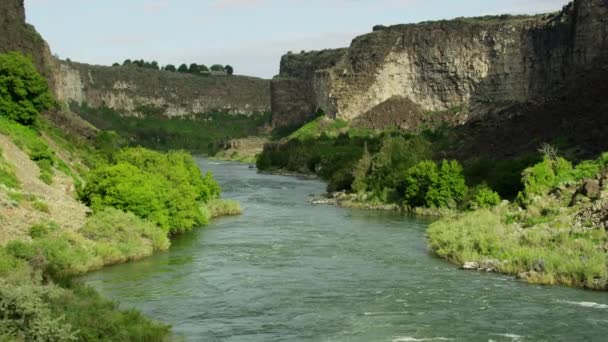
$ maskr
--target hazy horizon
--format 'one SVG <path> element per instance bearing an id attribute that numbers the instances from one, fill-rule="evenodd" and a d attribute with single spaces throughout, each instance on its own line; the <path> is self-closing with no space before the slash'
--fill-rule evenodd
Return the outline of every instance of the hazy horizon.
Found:
<path id="1" fill-rule="evenodd" d="M 49 44 L 54 54 L 83 63 L 107 65 L 127 59 L 157 60 L 161 65 L 186 63 L 213 64 L 231 64 L 239 74 L 269 78 L 278 73 L 280 57 L 288 51 L 314 50 L 348 46 L 354 37 L 371 31 L 374 25 L 387 25 L 495 14 L 531 14 L 557 11 L 567 4 L 569 0 L 465 0 L 457 3 L 451 0 L 310 0 L 209 0 L 205 1 L 185 0 L 134 0 L 127 3 L 116 0 L 94 0 L 90 1 L 66 0 L 26 0 L 27 22 L 34 25 Z"/>

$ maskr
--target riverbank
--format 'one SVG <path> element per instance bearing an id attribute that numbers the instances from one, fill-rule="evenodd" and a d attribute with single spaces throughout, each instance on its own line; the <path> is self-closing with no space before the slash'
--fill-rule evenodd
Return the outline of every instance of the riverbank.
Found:
<path id="1" fill-rule="evenodd" d="M 238 200 L 245 209 L 245 215 L 216 221 L 206 229 L 196 230 L 174 240 L 171 249 L 143 261 L 104 269 L 86 276 L 83 281 L 98 289 L 105 296 L 120 301 L 124 307 L 136 308 L 150 317 L 171 324 L 176 335 L 189 341 L 238 339 L 254 342 L 277 340 L 391 341 L 398 339 L 436 339 L 440 337 L 460 341 L 480 340 L 509 341 L 503 334 L 519 335 L 522 340 L 601 340 L 608 332 L 608 327 L 602 324 L 608 299 L 603 293 L 584 291 L 559 286 L 545 287 L 533 286 L 502 275 L 460 271 L 453 265 L 429 253 L 426 247 L 426 229 L 431 220 L 392 212 L 348 210 L 332 206 L 310 206 L 310 194 L 323 192 L 326 186 L 324 182 L 260 174 L 241 164 L 199 160 L 202 169 L 212 171 L 228 197 Z M 551 315 L 537 315 L 548 311 Z"/>
<path id="2" fill-rule="evenodd" d="M 501 205 L 494 208 L 462 213 L 431 224 L 428 230 L 429 246 L 434 253 L 466 269 L 503 273 L 515 276 L 530 283 L 548 285 L 564 285 L 596 290 L 608 290 L 608 232 L 608 179 L 607 175 L 608 153 L 595 160 L 583 162 L 574 166 L 561 158 L 547 159 L 525 173 L 524 178 L 525 189 L 520 194 L 517 203 Z"/>

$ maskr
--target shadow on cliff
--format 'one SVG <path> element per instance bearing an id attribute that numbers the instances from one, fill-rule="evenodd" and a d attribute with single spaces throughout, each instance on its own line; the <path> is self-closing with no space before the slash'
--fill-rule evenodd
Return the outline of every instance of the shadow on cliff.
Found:
<path id="1" fill-rule="evenodd" d="M 460 142 L 459 147 L 448 153 L 460 158 L 474 156 L 494 158 L 504 158 L 513 157 L 537 150 L 542 143 L 551 143 L 568 152 L 568 157 L 575 158 L 595 157 L 600 153 L 608 150 L 608 77 L 608 59 L 600 64 L 605 67 L 588 72 L 580 72 L 568 78 L 564 85 L 540 101 L 516 104 L 504 109 L 473 119 L 455 131 L 455 139 Z"/>

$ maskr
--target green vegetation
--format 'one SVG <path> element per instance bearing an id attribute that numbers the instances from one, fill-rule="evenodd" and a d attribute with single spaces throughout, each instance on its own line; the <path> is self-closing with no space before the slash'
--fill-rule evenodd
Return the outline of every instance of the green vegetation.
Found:
<path id="1" fill-rule="evenodd" d="M 71 283 L 70 278 L 105 266 L 143 258 L 169 247 L 169 236 L 203 225 L 211 218 L 226 214 L 239 214 L 241 209 L 237 202 L 219 200 L 221 189 L 210 174 L 203 175 L 190 155 L 184 152 L 159 153 L 141 148 L 123 148 L 125 142 L 117 134 L 103 131 L 89 141 L 62 132 L 38 117 L 40 111 L 49 108 L 46 96 L 48 92 L 43 78 L 16 54 L 0 57 L 0 133 L 10 139 L 39 166 L 41 179 L 50 184 L 55 172 L 60 171 L 72 177 L 81 196 L 94 210 L 80 229 L 68 229 L 54 222 L 43 220 L 20 233 L 29 235 L 24 239 L 13 239 L 0 249 L 0 340 L 33 341 L 163 341 L 169 339 L 170 327 L 147 320 L 135 310 L 120 311 L 116 304 L 102 299 L 94 290 Z M 11 201 L 18 204 L 27 201 L 30 210 L 50 214 L 49 206 L 34 194 L 19 192 L 19 183 L 12 165 L 7 162 L 0 150 L 0 191 Z M 15 71 L 14 64 L 23 69 Z M 142 108 L 150 112 L 156 108 Z"/>
<path id="2" fill-rule="evenodd" d="M 466 206 L 467 190 L 463 168 L 457 161 L 443 161 L 439 165 L 433 161 L 436 155 L 435 148 L 442 143 L 443 134 L 440 130 L 428 131 L 415 135 L 395 130 L 388 130 L 381 132 L 350 128 L 345 122 L 338 120 L 330 120 L 321 116 L 292 133 L 284 142 L 268 146 L 258 158 L 257 165 L 260 170 L 271 170 L 282 169 L 295 172 L 314 173 L 329 181 L 328 191 L 352 191 L 358 195 L 353 202 L 362 201 L 383 207 L 387 204 L 396 204 L 411 208 L 419 207 L 436 208 L 454 208 Z"/>
<path id="3" fill-rule="evenodd" d="M 138 145 L 157 150 L 163 150 L 182 149 L 196 153 L 206 153 L 213 154 L 216 150 L 216 143 L 220 141 L 247 137 L 257 134 L 257 129 L 270 121 L 270 115 L 266 113 L 255 113 L 250 116 L 242 115 L 234 115 L 221 112 L 202 114 L 193 119 L 167 118 L 163 116 L 164 108 L 142 107 L 138 109 L 144 118 L 124 117 L 109 108 L 91 108 L 85 104 L 78 106 L 74 104 L 71 109 L 98 128 L 104 130 L 112 130 L 116 132 L 127 142 L 133 145 Z"/>
<path id="4" fill-rule="evenodd" d="M 116 304 L 100 297 L 93 289 L 74 284 L 61 287 L 45 281 L 39 274 L 32 270 L 23 262 L 9 255 L 4 249 L 0 248 L 0 307 L 3 308 L 0 323 L 0 340 L 7 341 L 105 341 L 109 340 L 124 341 L 165 341 L 170 333 L 170 327 L 150 321 L 135 310 L 119 311 Z"/>
<path id="5" fill-rule="evenodd" d="M 87 179 L 86 185 L 80 192 L 81 199 L 95 211 L 108 206 L 132 212 L 142 218 L 152 221 L 164 230 L 173 234 L 182 233 L 207 222 L 199 206 L 219 197 L 221 190 L 210 174 L 201 177 L 199 169 L 190 155 L 182 152 L 172 152 L 164 154 L 140 148 L 122 150 L 113 159 L 113 163 L 92 170 Z"/>
<path id="6" fill-rule="evenodd" d="M 45 79 L 37 72 L 31 60 L 20 53 L 16 52 L 0 55 L 0 117 L 4 117 L 24 125 L 31 125 L 35 124 L 41 111 L 47 110 L 55 106 L 55 102 L 52 97 Z"/>
<path id="7" fill-rule="evenodd" d="M 608 235 L 602 221 L 606 214 L 605 207 L 606 183 L 602 188 L 601 176 L 608 166 L 608 153 L 595 160 L 581 162 L 576 167 L 566 160 L 555 155 L 546 155 L 542 161 L 524 171 L 522 179 L 523 188 L 516 203 L 503 205 L 490 210 L 482 209 L 443 219 L 431 225 L 428 232 L 430 246 L 438 255 L 458 264 L 471 263 L 503 273 L 516 275 L 528 281 L 543 284 L 560 284 L 597 289 L 608 289 L 608 272 L 606 268 L 608 257 L 605 247 L 608 242 Z M 487 189 L 477 191 L 475 202 L 482 208 L 497 204 L 496 195 Z M 599 179 L 599 194 L 580 192 L 586 179 Z"/>
<path id="8" fill-rule="evenodd" d="M 209 68 L 203 64 L 191 63 L 189 66 L 184 63 L 177 68 L 172 64 L 168 64 L 163 67 L 159 66 L 158 62 L 154 61 L 149 62 L 142 59 L 136 60 L 127 59 L 122 64 L 118 63 L 113 64 L 114 67 L 134 67 L 172 72 L 188 73 L 191 74 L 205 76 L 209 76 L 213 74 L 210 71 L 220 72 L 224 72 L 228 75 L 233 75 L 234 71 L 233 67 L 229 65 L 223 66 L 219 64 L 215 64 Z"/>
<path id="9" fill-rule="evenodd" d="M 419 163 L 407 170 L 403 178 L 402 185 L 404 192 L 404 201 L 409 207 L 454 208 L 463 199 L 467 189 L 461 167 L 459 163 L 455 161 L 449 161 L 444 160 L 439 167 L 432 161 L 424 161 Z"/>
<path id="10" fill-rule="evenodd" d="M 19 189 L 21 185 L 18 179 L 15 174 L 13 166 L 8 163 L 2 156 L 2 149 L 0 149 L 0 184 L 5 186 L 11 188 Z"/>
<path id="11" fill-rule="evenodd" d="M 6 135 L 19 147 L 26 152 L 33 161 L 37 164 L 40 169 L 40 179 L 46 183 L 51 185 L 55 166 L 65 171 L 67 171 L 67 166 L 57 158 L 54 153 L 49 147 L 46 141 L 42 138 L 41 134 L 36 128 L 24 126 L 16 122 L 11 121 L 3 117 L 0 117 L 0 133 Z"/>
<path id="12" fill-rule="evenodd" d="M 241 207 L 239 202 L 232 200 L 218 199 L 214 199 L 203 205 L 202 209 L 206 217 L 209 219 L 225 216 L 236 216 L 242 214 L 243 211 Z"/>

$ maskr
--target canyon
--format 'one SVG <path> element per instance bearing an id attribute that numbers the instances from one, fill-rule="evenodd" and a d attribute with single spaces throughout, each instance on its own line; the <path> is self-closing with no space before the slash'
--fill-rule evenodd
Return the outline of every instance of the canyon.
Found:
<path id="1" fill-rule="evenodd" d="M 273 122 L 275 126 L 299 125 L 309 120 L 319 111 L 331 117 L 347 120 L 372 121 L 394 125 L 406 129 L 417 128 L 409 123 L 412 117 L 449 111 L 455 114 L 445 119 L 455 125 L 461 125 L 489 114 L 517 108 L 524 104 L 550 103 L 566 93 L 568 87 L 581 78 L 606 72 L 608 51 L 608 0 L 575 0 L 557 13 L 532 16 L 498 16 L 474 18 L 461 18 L 443 21 L 391 26 L 376 26 L 372 33 L 355 38 L 348 48 L 284 55 L 281 61 L 280 73 L 271 83 Z M 590 84 L 582 84 L 583 88 L 590 89 Z"/>

